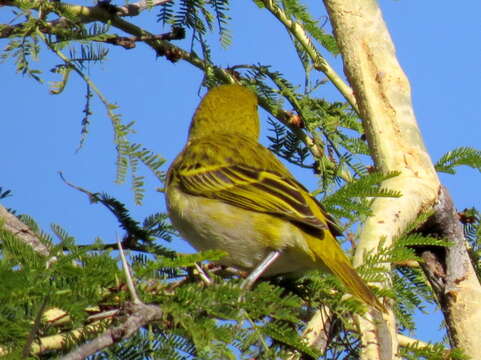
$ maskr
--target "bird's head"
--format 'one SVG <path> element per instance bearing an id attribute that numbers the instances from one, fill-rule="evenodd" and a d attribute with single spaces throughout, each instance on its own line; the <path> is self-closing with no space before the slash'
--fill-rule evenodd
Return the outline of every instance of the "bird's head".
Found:
<path id="1" fill-rule="evenodd" d="M 218 86 L 210 90 L 203 98 L 194 115 L 190 126 L 189 135 L 190 140 L 200 137 L 209 136 L 215 136 L 215 133 L 228 134 L 234 135 L 239 134 L 255 140 L 259 138 L 260 127 L 257 107 L 258 103 L 256 94 L 244 86 L 230 84 Z"/>

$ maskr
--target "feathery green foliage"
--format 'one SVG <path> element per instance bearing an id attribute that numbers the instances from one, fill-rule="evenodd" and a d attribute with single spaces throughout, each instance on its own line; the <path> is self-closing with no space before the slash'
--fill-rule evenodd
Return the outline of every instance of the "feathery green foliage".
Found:
<path id="1" fill-rule="evenodd" d="M 181 0 L 176 4 L 173 2 L 167 2 L 162 4 L 158 17 L 158 21 L 165 25 L 168 24 L 185 27 L 192 31 L 191 40 L 193 50 L 194 43 L 200 45 L 203 51 L 204 55 L 206 55 L 206 51 L 209 47 L 205 37 L 210 32 L 214 30 L 214 21 L 217 22 L 220 43 L 226 48 L 231 44 L 232 39 L 227 26 L 230 19 L 229 13 L 229 4 L 228 0 L 212 0 L 208 1 L 202 0 Z M 205 60 L 209 60 L 209 56 L 203 56 Z"/>
<path id="2" fill-rule="evenodd" d="M 416 330 L 416 323 L 415 319 L 416 311 L 425 312 L 425 304 L 435 304 L 436 302 L 430 286 L 420 267 L 413 267 L 405 265 L 410 261 L 419 262 L 423 261 L 420 257 L 416 255 L 416 249 L 427 247 L 447 247 L 453 245 L 445 240 L 419 234 L 415 232 L 418 225 L 422 224 L 426 217 L 423 213 L 419 218 L 414 221 L 407 229 L 405 233 L 400 235 L 394 242 L 394 247 L 390 248 L 385 248 L 381 242 L 375 255 L 367 255 L 364 260 L 363 265 L 357 269 L 366 281 L 382 283 L 386 281 L 386 274 L 382 265 L 387 263 L 395 266 L 392 276 L 392 289 L 384 289 L 379 295 L 395 299 L 393 311 L 394 310 L 398 323 L 399 331 L 403 332 L 407 331 L 411 333 Z M 435 356 L 437 350 L 433 351 L 433 356 Z"/>
<path id="3" fill-rule="evenodd" d="M 437 171 L 455 175 L 456 172 L 455 167 L 463 165 L 468 166 L 481 172 L 481 151 L 468 147 L 459 147 L 447 153 L 441 157 L 435 165 Z"/>
<path id="4" fill-rule="evenodd" d="M 164 213 L 151 214 L 142 220 L 134 219 L 124 203 L 105 193 L 94 193 L 80 188 L 93 203 L 100 203 L 114 215 L 123 233 L 122 244 L 129 253 L 136 287 L 142 301 L 159 306 L 164 315 L 161 320 L 144 327 L 132 337 L 100 351 L 88 359 L 266 359 L 285 358 L 295 352 L 302 358 L 357 359 L 361 349 L 359 335 L 352 325 L 351 316 L 366 310 L 358 300 L 346 296 L 342 284 L 332 275 L 313 271 L 294 279 L 282 276 L 260 282 L 250 291 L 241 291 L 242 272 L 208 264 L 219 260 L 225 255 L 220 250 L 185 255 L 171 250 L 166 243 L 178 237 Z M 213 33 L 218 33 L 222 47 L 231 45 L 228 0 L 180 0 L 163 2 L 158 17 L 160 23 L 184 27 L 191 34 L 190 59 L 204 71 L 204 84 L 209 87 L 226 81 L 225 73 L 255 90 L 271 116 L 268 121 L 270 149 L 292 165 L 307 169 L 319 176 L 319 186 L 313 194 L 324 193 L 323 204 L 348 233 L 344 240 L 355 244 L 359 224 L 370 215 L 370 206 L 374 197 L 399 197 L 403 194 L 381 188 L 382 182 L 398 174 L 380 174 L 373 168 L 361 121 L 348 103 L 323 99 L 325 78 L 313 69 L 318 65 L 297 38 L 287 30 L 304 71 L 304 80 L 294 81 L 270 66 L 258 64 L 235 65 L 227 69 L 216 67 L 210 41 Z M 49 257 L 41 256 L 0 226 L 0 352 L 6 350 L 13 359 L 34 351 L 37 339 L 63 334 L 66 340 L 65 348 L 43 353 L 38 358 L 56 358 L 77 345 L 95 337 L 103 330 L 124 321 L 121 312 L 129 297 L 117 257 L 116 246 L 95 238 L 86 246 L 59 225 L 53 224 L 49 233 L 42 231 L 31 217 L 18 216 L 49 249 Z M 103 95 L 89 76 L 90 68 L 106 61 L 116 28 L 112 20 L 85 25 L 73 5 L 52 1 L 22 1 L 15 2 L 23 26 L 1 25 L 0 31 L 11 31 L 9 44 L 2 51 L 1 60 L 13 59 L 18 72 L 40 82 L 48 76 L 32 65 L 42 50 L 49 50 L 60 60 L 50 68 L 55 80 L 50 83 L 51 94 L 60 95 L 77 74 L 86 85 L 86 99 L 81 122 L 80 147 L 85 143 L 94 111 L 90 100 L 99 98 L 112 124 L 115 151 L 117 155 L 117 182 L 122 183 L 130 175 L 135 201 L 142 203 L 146 178 L 140 174 L 144 166 L 152 171 L 155 181 L 164 182 L 163 158 L 129 139 L 134 130 L 134 122 L 124 122 L 116 104 Z M 425 246 L 446 247 L 449 242 L 415 233 L 430 214 L 423 214 L 389 249 L 381 247 L 375 256 L 366 255 L 365 264 L 357 270 L 366 281 L 386 282 L 386 263 L 393 265 L 393 287 L 388 290 L 372 289 L 378 295 L 394 299 L 399 332 L 416 332 L 415 312 L 435 301 L 421 269 L 402 265 L 409 261 L 420 261 L 415 248 Z M 335 39 L 300 0 L 278 0 L 273 3 L 283 10 L 288 18 L 300 25 L 319 57 L 318 45 L 335 56 L 339 52 Z M 332 312 L 325 354 L 321 354 L 306 346 L 300 335 L 308 319 L 322 304 Z M 460 214 L 473 263 L 481 280 L 481 232 L 479 211 L 468 208 Z M 447 153 L 435 164 L 438 171 L 454 174 L 457 166 L 466 165 L 481 170 L 481 156 L 478 150 L 462 147 Z M 431 348 L 409 347 L 400 349 L 404 359 L 441 359 L 446 355 L 440 343 Z M 65 25 L 48 33 L 46 18 L 39 13 L 60 16 Z M 99 323 L 97 329 L 91 328 L 93 316 L 111 310 L 121 311 Z M 60 309 L 66 313 L 64 322 L 42 317 L 50 309 Z M 102 6 L 114 14 L 117 7 L 105 1 Z M 0 199 L 5 199 L 11 192 L 0 189 Z M 450 357 L 461 360 L 462 355 L 452 350 Z M 72 329 L 80 329 L 80 334 L 71 335 Z"/>
<path id="5" fill-rule="evenodd" d="M 0 189 L 0 199 L 4 199 L 13 195 L 11 195 L 11 190 L 3 190 L 1 186 Z"/>
<path id="6" fill-rule="evenodd" d="M 78 19 L 72 18 L 69 5 L 62 4 L 58 8 L 54 2 L 41 3 L 40 7 L 46 6 L 45 11 L 55 11 L 71 21 L 68 26 L 60 31 L 44 35 L 42 29 L 47 25 L 33 16 L 33 10 L 40 10 L 34 2 L 25 2 L 22 7 L 27 21 L 23 23 L 21 27 L 15 28 L 15 35 L 22 40 L 11 40 L 9 44 L 3 51 L 1 55 L 2 60 L 13 58 L 17 65 L 17 71 L 42 82 L 41 71 L 31 68 L 31 60 L 37 60 L 39 56 L 42 46 L 51 51 L 62 61 L 51 68 L 51 72 L 60 76 L 60 80 L 50 81 L 50 94 L 58 95 L 63 92 L 71 78 L 71 73 L 76 73 L 86 84 L 86 100 L 81 123 L 80 149 L 86 140 L 93 111 L 91 107 L 91 99 L 94 95 L 100 99 L 111 121 L 114 135 L 114 143 L 117 154 L 117 171 L 116 180 L 119 184 L 124 182 L 129 171 L 131 172 L 131 182 L 136 203 L 141 204 L 144 193 L 144 185 L 143 176 L 138 175 L 138 161 L 142 162 L 160 179 L 163 175 L 159 169 L 164 161 L 157 155 L 136 144 L 131 143 L 128 138 L 133 132 L 134 122 L 124 123 L 121 114 L 117 112 L 118 106 L 110 102 L 96 86 L 94 82 L 87 74 L 91 65 L 104 62 L 108 54 L 108 49 L 102 44 L 112 38 L 109 25 L 95 23 L 89 26 L 79 23 Z"/>
<path id="7" fill-rule="evenodd" d="M 428 348 L 421 345 L 413 345 L 400 348 L 400 354 L 403 359 L 410 360 L 443 360 L 447 358 L 455 360 L 467 360 L 468 358 L 458 349 L 448 350 L 441 344 L 433 344 Z"/>
<path id="8" fill-rule="evenodd" d="M 331 53 L 335 55 L 339 54 L 339 50 L 335 38 L 331 35 L 327 33 L 323 30 L 323 26 L 318 21 L 313 19 L 307 7 L 297 0 L 283 0 L 282 3 L 286 12 L 295 19 L 301 23 L 303 27 L 308 33 L 314 39 L 320 44 L 327 50 Z"/>
<path id="9" fill-rule="evenodd" d="M 469 245 L 468 249 L 471 259 L 473 265 L 476 272 L 478 278 L 481 282 L 481 217 L 479 211 L 474 208 L 466 209 L 459 213 L 460 219 L 464 226 L 464 232 L 466 240 Z"/>
<path id="10" fill-rule="evenodd" d="M 108 288 L 115 285 L 120 273 L 115 261 L 108 252 L 100 253 L 89 252 L 85 249 L 81 250 L 72 244 L 72 238 L 57 229 L 58 233 L 63 239 L 61 244 L 51 247 L 52 255 L 57 255 L 55 261 L 36 253 L 28 246 L 17 239 L 10 233 L 4 230 L 0 230 L 0 238 L 2 242 L 0 261 L 0 269 L 1 289 L 0 294 L 1 312 L 0 321 L 1 325 L 0 336 L 0 344 L 14 351 L 23 344 L 26 337 L 32 330 L 32 320 L 39 315 L 39 311 L 44 312 L 49 309 L 58 308 L 68 312 L 71 322 L 70 326 L 75 327 L 81 325 L 87 316 L 85 309 L 90 306 L 104 302 L 109 302 Z M 35 337 L 57 334 L 60 329 L 53 327 L 47 322 L 42 321 L 35 330 Z M 37 232 L 41 240 L 47 245 L 52 246 L 50 239 L 44 234 Z M 63 248 L 69 241 L 69 253 L 61 255 Z"/>
<path id="11" fill-rule="evenodd" d="M 125 232 L 124 241 L 128 244 L 128 248 L 143 251 L 150 251 L 158 255 L 173 256 L 173 252 L 158 244 L 154 244 L 155 239 L 160 239 L 164 241 L 171 241 L 173 235 L 176 235 L 177 233 L 167 220 L 167 215 L 162 213 L 153 214 L 146 217 L 141 226 L 140 222 L 132 218 L 128 210 L 124 204 L 118 200 L 105 193 L 94 193 L 81 188 L 77 188 L 87 195 L 91 203 L 100 203 L 106 207 L 116 218 L 120 226 Z"/>
<path id="12" fill-rule="evenodd" d="M 284 126 L 271 118 L 269 118 L 268 122 L 271 127 L 270 131 L 275 134 L 272 136 L 268 136 L 268 138 L 271 142 L 269 149 L 277 155 L 291 163 L 301 167 L 310 168 L 314 170 L 314 162 L 310 165 L 304 164 L 310 155 L 307 147 L 296 135 L 291 132 Z"/>
<path id="13" fill-rule="evenodd" d="M 383 174 L 379 173 L 371 173 L 360 177 L 354 181 L 346 184 L 331 195 L 326 196 L 323 200 L 323 204 L 326 208 L 328 212 L 339 218 L 345 218 L 349 221 L 349 225 L 361 220 L 368 216 L 371 212 L 370 207 L 374 197 L 398 197 L 402 195 L 397 191 L 385 189 L 380 186 L 383 181 L 398 175 L 398 173 Z"/>

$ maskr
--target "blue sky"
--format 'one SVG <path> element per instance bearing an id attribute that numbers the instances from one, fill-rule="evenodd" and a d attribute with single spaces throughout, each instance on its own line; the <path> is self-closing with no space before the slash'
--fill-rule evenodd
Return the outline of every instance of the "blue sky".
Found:
<path id="1" fill-rule="evenodd" d="M 3 205 L 33 216 L 45 230 L 52 223 L 60 224 L 82 243 L 90 243 L 98 236 L 107 241 L 112 241 L 118 228 L 110 213 L 100 206 L 90 204 L 84 195 L 66 186 L 56 173 L 61 170 L 69 181 L 93 191 L 105 191 L 125 202 L 139 219 L 146 215 L 164 209 L 163 196 L 154 190 L 160 185 L 151 177 L 147 177 L 145 202 L 142 207 L 135 206 L 129 184 L 117 185 L 113 183 L 115 176 L 115 157 L 110 121 L 96 99 L 90 132 L 83 150 L 77 153 L 84 100 L 85 85 L 74 75 L 63 94 L 57 96 L 49 95 L 47 87 L 15 73 L 12 61 L 0 64 L 1 94 L 2 99 L 0 141 L 2 160 L 0 187 L 13 190 L 13 197 L 3 201 Z M 452 2 L 402 1 L 380 1 L 386 21 L 391 32 L 400 61 L 411 82 L 415 111 L 429 152 L 435 161 L 445 152 L 460 146 L 480 147 L 481 122 L 479 117 L 481 53 L 479 15 L 481 11 L 481 3 L 473 1 L 463 2 L 462 6 L 454 6 Z M 145 46 L 139 43 L 135 50 L 111 48 L 108 63 L 90 67 L 88 73 L 110 101 L 119 105 L 125 122 L 135 120 L 137 133 L 130 138 L 163 156 L 169 163 L 182 148 L 191 117 L 203 91 L 199 92 L 202 73 L 184 62 L 173 64 L 162 58 L 158 58 Z M 295 84 L 303 84 L 302 69 L 284 30 L 267 12 L 259 9 L 252 3 L 238 1 L 233 4 L 231 28 L 234 43 L 227 50 L 213 45 L 213 59 L 221 66 L 250 63 L 269 64 L 286 75 Z M 442 180 L 448 187 L 459 209 L 474 206 L 481 208 L 479 187 L 480 175 L 473 170 L 461 168 L 456 176 L 442 176 Z M 155 9 L 139 18 L 130 19 L 155 33 L 166 32 L 154 21 L 158 10 Z M 57 80 L 48 70 L 60 61 L 45 52 L 34 66 L 43 70 L 46 80 Z M 295 175 L 312 190 L 317 180 L 310 171 L 296 170 Z M 438 339 L 431 324 L 419 333 L 423 339 Z M 334 90 L 327 85 L 319 94 L 330 99 L 339 99 Z M 327 13 L 313 0 L 310 7 L 321 20 Z M 0 22 L 10 18 L 10 10 L 4 6 L 0 11 Z M 189 248 L 179 240 L 172 245 L 183 252 Z M 331 59 L 341 74 L 340 58 Z M 189 40 L 177 42 L 185 48 L 189 48 Z M 2 48 L 8 43 L 0 39 Z"/>

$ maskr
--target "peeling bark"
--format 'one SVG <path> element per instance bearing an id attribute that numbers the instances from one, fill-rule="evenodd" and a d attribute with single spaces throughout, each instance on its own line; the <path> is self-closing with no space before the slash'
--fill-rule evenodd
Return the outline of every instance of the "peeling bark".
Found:
<path id="1" fill-rule="evenodd" d="M 439 198 L 435 208 L 435 213 L 422 229 L 423 233 L 440 237 L 454 243 L 448 248 L 437 248 L 419 249 L 424 261 L 421 265 L 437 297 L 447 325 L 450 342 L 452 346 L 462 349 L 464 353 L 474 359 L 481 359 L 481 286 L 471 262 L 466 246 L 464 234 L 451 198 L 446 188 L 442 187 L 440 191 Z"/>

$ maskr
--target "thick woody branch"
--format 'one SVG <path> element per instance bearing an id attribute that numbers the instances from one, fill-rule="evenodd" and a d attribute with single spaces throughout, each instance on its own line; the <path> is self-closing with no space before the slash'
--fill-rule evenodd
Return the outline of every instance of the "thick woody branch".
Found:
<path id="1" fill-rule="evenodd" d="M 479 299 L 481 299 L 481 287 L 470 259 L 466 246 L 463 228 L 459 220 L 451 198 L 445 187 L 441 187 L 439 198 L 435 208 L 435 213 L 421 231 L 450 241 L 453 245 L 446 248 L 421 249 L 421 255 L 424 261 L 421 265 L 435 293 L 448 326 L 448 334 L 452 346 L 460 348 L 473 359 L 481 358 L 481 349 L 479 345 L 481 340 L 481 310 L 479 306 Z"/>
<path id="2" fill-rule="evenodd" d="M 0 225 L 4 224 L 3 225 L 3 229 L 11 233 L 24 243 L 30 246 L 35 251 L 40 254 L 44 256 L 49 256 L 49 249 L 43 244 L 35 233 L 26 225 L 22 222 L 14 215 L 9 212 L 0 204 Z"/>
<path id="3" fill-rule="evenodd" d="M 81 328 L 74 329 L 70 331 L 64 333 L 42 337 L 36 337 L 31 345 L 30 350 L 30 355 L 36 355 L 55 350 L 61 350 L 65 346 L 67 342 L 66 338 L 75 338 L 83 336 L 83 334 L 88 333 L 93 333 L 102 331 L 105 327 L 105 320 L 102 325 L 99 321 L 95 321 Z M 9 350 L 0 346 L 0 358 L 6 357 L 10 355 Z M 57 325 L 61 325 L 62 321 Z"/>
<path id="4" fill-rule="evenodd" d="M 376 0 L 324 0 L 344 62 L 344 70 L 353 89 L 376 168 L 385 173 L 395 171 L 401 174 L 384 182 L 383 187 L 401 192 L 401 198 L 376 198 L 372 207 L 372 216 L 365 222 L 360 235 L 360 242 L 356 250 L 354 261 L 355 266 L 362 264 L 365 255 L 375 253 L 381 240 L 387 248 L 391 246 L 394 239 L 423 212 L 433 207 L 438 194 L 440 183 L 430 158 L 423 143 L 413 110 L 409 83 L 397 60 L 393 43 Z M 394 315 L 390 313 L 384 317 L 384 331 L 374 317 L 368 316 L 359 320 L 363 344 L 362 358 L 372 360 L 397 358 L 397 346 L 396 327 Z M 386 272 L 390 271 L 390 264 L 385 264 Z M 390 284 L 379 284 L 384 287 Z"/>
<path id="5" fill-rule="evenodd" d="M 185 30 L 180 27 L 173 27 L 172 31 L 161 34 L 143 35 L 127 37 L 114 34 L 110 35 L 106 35 L 101 39 L 94 39 L 91 41 L 101 42 L 124 47 L 126 49 L 130 49 L 135 48 L 137 42 L 142 42 L 158 40 L 166 41 L 179 40 L 183 39 L 185 36 Z M 67 24 L 62 24 L 58 22 L 49 22 L 39 28 L 42 33 L 63 36 L 70 26 Z M 0 25 L 0 38 L 5 38 L 15 36 L 22 36 L 24 32 L 24 23 L 13 25 Z"/>
<path id="6" fill-rule="evenodd" d="M 308 323 L 304 331 L 302 336 L 306 341 L 309 346 L 314 348 L 324 354 L 326 350 L 333 335 L 332 333 L 333 323 L 335 316 L 327 306 L 321 306 Z"/>

